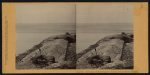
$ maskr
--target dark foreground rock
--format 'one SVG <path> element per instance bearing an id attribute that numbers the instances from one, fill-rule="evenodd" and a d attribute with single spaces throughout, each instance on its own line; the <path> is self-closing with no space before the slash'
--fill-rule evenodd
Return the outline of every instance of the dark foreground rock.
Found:
<path id="1" fill-rule="evenodd" d="M 66 34 L 50 37 L 44 40 L 40 43 L 36 45 L 32 48 L 21 54 L 16 57 L 16 68 L 19 69 L 62 69 L 79 69 L 90 68 L 109 69 L 132 69 L 133 67 L 133 34 L 128 33 L 124 33 L 113 35 L 112 35 L 105 37 L 98 41 L 94 44 L 88 47 L 88 48 L 77 54 L 76 53 L 76 36 L 77 35 L 73 34 L 66 33 Z"/>
<path id="2" fill-rule="evenodd" d="M 75 34 L 68 34 L 67 32 L 67 34 L 55 36 L 54 37 L 50 37 L 42 41 L 42 42 L 30 49 L 26 52 L 21 54 L 16 57 L 16 68 L 19 69 L 28 69 L 37 68 L 35 69 L 42 68 L 76 68 L 76 39 Z"/>
<path id="3" fill-rule="evenodd" d="M 81 52 L 77 54 L 77 68 L 93 68 L 110 69 L 118 69 L 122 68 L 126 69 L 126 68 L 128 69 L 133 68 L 133 34 L 121 33 L 123 34 L 119 34 L 105 37 L 89 47 Z M 99 57 L 97 59 L 93 58 L 94 59 L 88 59 L 94 57 L 97 56 Z"/>

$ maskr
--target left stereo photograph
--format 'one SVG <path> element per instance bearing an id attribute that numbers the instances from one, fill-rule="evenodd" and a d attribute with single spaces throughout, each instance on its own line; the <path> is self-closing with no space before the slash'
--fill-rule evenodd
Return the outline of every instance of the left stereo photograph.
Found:
<path id="1" fill-rule="evenodd" d="M 16 39 L 16 69 L 35 69 L 48 68 L 46 69 L 53 68 L 59 68 L 63 69 L 70 68 L 76 68 L 76 48 L 75 21 L 75 4 L 67 5 L 25 5 L 21 4 L 16 6 Z"/>

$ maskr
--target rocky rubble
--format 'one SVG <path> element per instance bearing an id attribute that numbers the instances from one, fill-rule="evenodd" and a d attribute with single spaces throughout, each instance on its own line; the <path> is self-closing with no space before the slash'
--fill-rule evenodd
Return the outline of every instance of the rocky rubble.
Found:
<path id="1" fill-rule="evenodd" d="M 50 37 L 44 40 L 39 44 L 35 46 L 26 52 L 21 54 L 16 57 L 16 68 L 20 69 L 24 69 L 39 68 L 76 68 L 76 39 L 75 34 L 71 34 L 65 33 L 67 34 L 59 35 L 54 37 Z M 69 65 L 72 64 L 74 65 Z"/>
<path id="2" fill-rule="evenodd" d="M 16 57 L 16 68 L 19 69 L 53 69 L 77 69 L 97 68 L 102 69 L 132 69 L 133 67 L 133 34 L 129 33 L 124 33 L 113 35 L 107 36 L 101 39 L 94 44 L 88 47 L 88 48 L 77 54 L 76 53 L 76 36 L 75 34 L 71 34 L 67 33 L 65 34 L 52 37 L 48 37 L 48 38 L 44 40 L 40 43 L 36 45 L 32 48 L 21 54 Z"/>
<path id="3" fill-rule="evenodd" d="M 89 47 L 81 52 L 77 54 L 77 68 L 92 68 L 109 69 L 118 69 L 122 68 L 126 69 L 126 68 L 128 69 L 133 68 L 133 34 L 127 33 L 129 34 L 125 33 L 121 33 L 123 34 L 112 35 L 105 37 Z M 100 58 L 98 59 L 94 59 L 90 60 L 90 62 L 99 62 L 94 64 L 89 63 L 89 57 L 90 58 L 94 57 L 97 56 Z M 109 61 L 111 62 L 108 62 Z"/>

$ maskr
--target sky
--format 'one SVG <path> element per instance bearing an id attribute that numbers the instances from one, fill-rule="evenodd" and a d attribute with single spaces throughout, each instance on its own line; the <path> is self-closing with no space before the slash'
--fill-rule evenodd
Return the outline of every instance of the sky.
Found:
<path id="1" fill-rule="evenodd" d="M 35 5 L 29 4 L 17 4 L 16 7 L 16 22 L 17 32 L 20 33 L 32 33 L 30 32 L 35 33 L 58 33 L 62 32 L 60 33 L 71 32 L 75 32 L 75 5 L 73 4 L 67 4 L 69 5 L 63 4 L 34 4 Z"/>
<path id="2" fill-rule="evenodd" d="M 16 14 L 17 23 L 22 23 L 35 24 L 50 23 L 74 23 L 75 21 L 75 17 L 74 19 L 75 13 L 75 5 L 71 4 L 70 5 L 68 4 L 69 5 L 61 4 L 37 4 L 31 5 L 33 4 L 27 5 L 29 4 L 18 4 L 16 7 L 16 12 L 17 16 Z"/>
<path id="3" fill-rule="evenodd" d="M 133 6 L 129 4 L 113 4 L 109 3 L 107 4 L 75 4 L 50 4 L 33 4 L 35 5 L 29 4 L 18 4 L 16 7 L 16 16 L 17 28 L 17 32 L 55 32 L 56 31 L 60 32 L 65 31 L 65 32 L 69 30 L 75 31 L 75 28 L 79 26 L 79 27 L 81 26 L 82 27 L 79 29 L 84 31 L 85 27 L 80 24 L 90 25 L 88 24 L 97 24 L 97 27 L 99 23 L 100 24 L 106 28 L 110 25 L 120 24 L 121 25 L 130 24 L 126 26 L 123 27 L 127 27 L 131 28 L 131 24 L 133 23 L 133 16 L 132 9 L 133 11 Z M 95 27 L 93 30 L 97 29 L 96 26 L 92 26 Z M 107 23 L 107 26 L 101 24 L 105 24 Z M 102 27 L 101 27 L 101 28 L 105 29 Z M 83 27 L 83 29 L 81 28 Z M 75 25 L 76 24 L 78 25 Z"/>
<path id="4" fill-rule="evenodd" d="M 90 4 L 78 4 L 76 8 L 77 8 L 77 23 L 88 23 L 90 24 L 93 23 L 91 24 L 96 23 L 132 23 L 132 16 L 133 6 L 130 4 L 113 4 L 110 3 L 106 4 L 92 4 L 94 5 Z"/>
<path id="5" fill-rule="evenodd" d="M 77 12 L 76 20 L 77 24 L 76 27 L 77 33 L 108 33 L 113 32 L 111 33 L 128 32 L 132 32 L 133 28 L 133 6 L 130 4 L 110 4 L 112 3 L 105 4 L 99 3 L 101 4 L 77 4 L 76 11 L 77 11 L 76 14 Z"/>

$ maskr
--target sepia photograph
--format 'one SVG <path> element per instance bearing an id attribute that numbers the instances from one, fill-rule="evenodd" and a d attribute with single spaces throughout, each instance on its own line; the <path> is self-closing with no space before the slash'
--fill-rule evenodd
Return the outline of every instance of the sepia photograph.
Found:
<path id="1" fill-rule="evenodd" d="M 121 75 L 129 74 L 138 75 L 136 74 L 149 75 L 149 45 L 148 39 L 149 13 L 148 9 L 149 3 L 145 0 L 88 0 L 90 1 L 82 0 L 64 0 L 66 1 L 51 0 L 3 0 L 1 5 L 2 7 L 2 48 L 1 52 L 2 58 L 1 66 L 2 74 L 42 74 L 40 75 L 49 74 L 94 74 L 105 75 L 123 74 Z"/>
<path id="2" fill-rule="evenodd" d="M 76 36 L 75 31 L 76 33 L 75 26 L 75 6 L 74 4 L 66 5 L 62 4 L 62 5 L 36 5 L 32 5 L 18 4 L 16 7 L 16 44 L 17 42 L 16 49 L 16 68 L 19 69 L 39 69 L 63 68 L 68 68 L 72 69 L 76 68 Z"/>
<path id="3" fill-rule="evenodd" d="M 123 2 L 115 3 L 110 2 L 106 3 L 45 3 L 36 3 L 3 3 L 2 6 L 3 10 L 2 13 L 2 40 L 2 62 L 3 66 L 2 67 L 3 73 L 65 73 L 125 73 L 147 73 L 148 71 L 148 25 L 148 4 L 143 2 L 144 3 L 121 3 Z"/>
<path id="4" fill-rule="evenodd" d="M 76 8 L 77 8 L 77 22 L 76 26 L 77 42 L 77 68 L 82 69 L 90 68 L 107 69 L 133 69 L 133 44 L 133 6 L 129 4 L 125 5 L 121 4 L 111 4 L 107 5 L 101 4 L 103 5 L 98 4 L 92 5 L 84 5 L 78 4 Z"/>
<path id="5" fill-rule="evenodd" d="M 16 9 L 16 15 L 17 21 L 16 19 L 17 38 L 16 61 L 16 69 L 28 69 L 35 68 L 39 69 L 44 68 L 50 69 L 48 68 L 71 69 L 88 69 L 92 68 L 105 69 L 133 69 L 133 13 L 132 15 L 133 10 L 131 5 L 82 5 L 78 4 L 76 5 L 48 5 L 42 6 L 38 5 L 38 6 L 33 5 L 27 6 L 29 5 L 18 5 Z"/>
<path id="6" fill-rule="evenodd" d="M 76 24 L 77 44 L 77 51 L 76 49 L 77 55 L 77 68 L 80 69 L 94 68 L 101 69 L 133 69 L 134 66 L 133 65 L 133 40 L 133 6 L 129 4 L 124 5 L 122 4 L 111 4 L 107 5 L 103 4 L 85 5 L 77 4 L 77 9 Z"/>
<path id="7" fill-rule="evenodd" d="M 75 5 L 46 5 L 42 6 L 38 5 L 17 5 L 16 10 L 16 28 L 17 32 L 16 34 L 17 38 L 16 57 L 16 69 L 49 69 L 53 68 L 64 69 L 89 69 L 93 68 L 102 69 L 133 69 L 133 15 L 132 13 L 134 8 L 130 5 L 92 5 L 81 5 L 79 4 Z"/>

